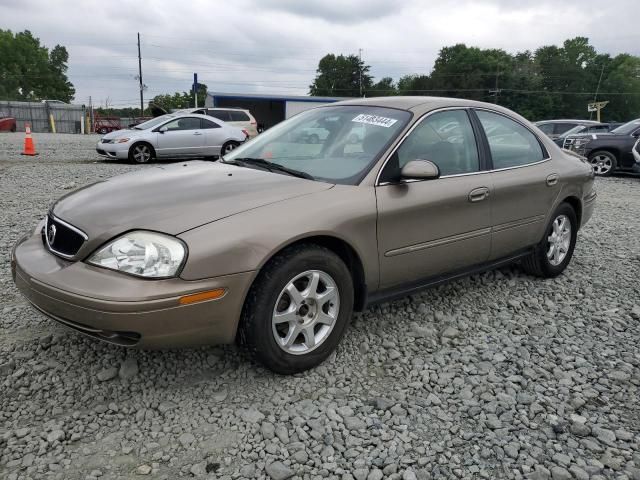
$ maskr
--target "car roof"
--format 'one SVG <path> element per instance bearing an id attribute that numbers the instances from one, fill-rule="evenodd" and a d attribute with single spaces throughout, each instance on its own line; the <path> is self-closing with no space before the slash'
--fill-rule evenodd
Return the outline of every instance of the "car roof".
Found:
<path id="1" fill-rule="evenodd" d="M 485 108 L 514 115 L 514 112 L 495 104 L 465 99 L 445 97 L 413 96 L 392 96 L 390 97 L 377 97 L 350 99 L 329 104 L 324 106 L 346 105 L 363 106 L 373 106 L 398 109 L 407 110 L 420 114 L 435 109 L 450 107 L 468 107 Z"/>
<path id="2" fill-rule="evenodd" d="M 237 111 L 248 112 L 250 111 L 246 109 L 229 107 L 230 108 L 224 107 L 196 107 L 198 108 L 194 108 L 179 110 L 177 111 L 189 111 L 189 112 L 201 110 L 217 110 L 224 111 L 228 110 Z"/>
<path id="3" fill-rule="evenodd" d="M 538 125 L 546 123 L 567 123 L 565 122 L 584 124 L 596 124 L 600 123 L 594 120 L 571 119 L 554 119 L 552 120 L 543 120 L 535 122 L 534 121 L 535 125 Z"/>

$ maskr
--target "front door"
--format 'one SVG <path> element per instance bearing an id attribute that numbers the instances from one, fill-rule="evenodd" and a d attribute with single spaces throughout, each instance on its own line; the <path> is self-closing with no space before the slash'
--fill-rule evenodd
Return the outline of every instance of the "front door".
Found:
<path id="1" fill-rule="evenodd" d="M 491 225 L 490 210 L 492 187 L 489 173 L 483 170 L 473 128 L 466 109 L 450 109 L 427 115 L 413 129 L 390 158 L 380 176 L 376 190 L 378 210 L 378 244 L 381 276 L 380 288 L 388 288 L 464 269 L 487 260 L 490 252 Z M 440 168 L 440 179 L 421 181 L 401 181 L 399 172 L 407 162 L 417 159 L 430 160 Z"/>
<path id="2" fill-rule="evenodd" d="M 204 133 L 201 127 L 201 119 L 197 117 L 180 117 L 167 123 L 160 128 L 157 135 L 157 145 L 156 152 L 159 156 L 168 157 L 197 156 L 203 154 L 204 138 Z"/>

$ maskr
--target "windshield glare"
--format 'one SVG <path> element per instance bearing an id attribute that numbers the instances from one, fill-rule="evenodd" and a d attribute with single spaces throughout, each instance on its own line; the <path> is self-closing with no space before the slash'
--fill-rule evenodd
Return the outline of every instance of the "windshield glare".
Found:
<path id="1" fill-rule="evenodd" d="M 356 184 L 363 178 L 385 148 L 398 134 L 412 117 L 408 111 L 369 106 L 326 106 L 302 112 L 270 129 L 225 156 L 223 161 L 246 158 L 263 159 L 296 170 L 310 174 L 316 179 L 333 183 Z"/>
<path id="2" fill-rule="evenodd" d="M 174 117 L 174 115 L 172 115 L 166 114 L 168 115 L 163 115 L 152 119 L 137 125 L 133 128 L 137 129 L 144 130 L 152 128 L 167 120 Z"/>
<path id="3" fill-rule="evenodd" d="M 611 133 L 626 135 L 630 134 L 631 133 L 640 126 L 640 120 L 636 119 L 629 122 L 620 126 L 615 129 L 612 130 Z"/>

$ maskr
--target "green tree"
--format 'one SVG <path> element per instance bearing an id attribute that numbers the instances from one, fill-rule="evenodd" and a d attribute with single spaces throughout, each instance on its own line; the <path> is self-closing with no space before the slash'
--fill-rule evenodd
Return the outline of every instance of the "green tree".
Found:
<path id="1" fill-rule="evenodd" d="M 45 99 L 53 99 L 69 102 L 74 98 L 75 90 L 72 83 L 68 81 L 67 72 L 68 53 L 65 47 L 57 45 L 50 51 L 40 44 L 40 40 L 32 35 L 28 30 L 14 34 L 9 30 L 0 30 L 0 99 L 7 100 L 20 100 L 35 101 Z"/>
<path id="2" fill-rule="evenodd" d="M 360 60 L 358 56 L 352 55 L 345 56 L 341 55 L 327 54 L 320 60 L 314 82 L 310 87 L 310 95 L 317 96 L 360 97 L 360 86 L 361 84 L 363 93 L 372 88 L 373 80 L 369 73 L 370 67 Z"/>
<path id="3" fill-rule="evenodd" d="M 153 104 L 161 107 L 168 111 L 175 109 L 192 108 L 195 104 L 195 97 L 193 91 L 187 92 L 176 92 L 173 94 L 165 94 L 157 95 L 149 102 Z M 207 93 L 207 85 L 203 84 L 199 84 L 198 93 L 198 106 L 203 106 Z"/>
<path id="4" fill-rule="evenodd" d="M 397 89 L 391 77 L 384 77 L 373 85 L 370 90 L 365 92 L 366 96 L 373 97 L 388 96 L 397 95 Z"/>

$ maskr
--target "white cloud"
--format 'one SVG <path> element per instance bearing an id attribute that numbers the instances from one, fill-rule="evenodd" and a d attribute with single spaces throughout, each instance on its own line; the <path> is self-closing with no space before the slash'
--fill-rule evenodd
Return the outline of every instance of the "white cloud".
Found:
<path id="1" fill-rule="evenodd" d="M 19 3 L 0 0 L 3 27 L 18 31 L 29 29 L 49 47 L 59 44 L 66 45 L 70 53 L 69 77 L 76 87 L 77 102 L 87 102 L 89 94 L 99 103 L 108 98 L 115 104 L 136 104 L 138 97 L 136 32 L 141 31 L 143 50 L 143 76 L 148 88 L 145 97 L 189 89 L 194 71 L 212 90 L 290 94 L 306 94 L 319 60 L 326 53 L 356 53 L 362 47 L 364 60 L 371 65 L 374 77 L 391 76 L 396 79 L 405 74 L 429 72 L 440 48 L 457 43 L 511 51 L 534 50 L 541 45 L 556 44 L 578 35 L 589 37 L 597 50 L 614 54 L 625 52 L 640 55 L 640 47 L 634 16 L 620 13 L 634 11 L 634 0 L 614 0 L 606 4 L 593 0 L 538 0 L 535 4 L 522 0 L 453 0 L 438 2 L 418 0 L 253 0 L 176 2 L 169 0 L 108 1 L 28 0 Z"/>

